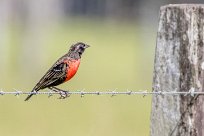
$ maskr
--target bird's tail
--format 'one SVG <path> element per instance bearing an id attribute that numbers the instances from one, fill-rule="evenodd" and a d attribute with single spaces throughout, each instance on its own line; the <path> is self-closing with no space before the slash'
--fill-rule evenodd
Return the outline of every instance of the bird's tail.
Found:
<path id="1" fill-rule="evenodd" d="M 24 101 L 27 101 L 37 92 L 34 88 Z"/>

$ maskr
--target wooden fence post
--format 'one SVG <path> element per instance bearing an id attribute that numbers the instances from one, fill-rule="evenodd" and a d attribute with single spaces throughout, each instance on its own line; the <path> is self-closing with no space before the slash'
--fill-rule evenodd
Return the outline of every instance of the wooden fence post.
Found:
<path id="1" fill-rule="evenodd" d="M 157 38 L 157 42 L 154 68 L 153 91 L 204 91 L 204 44 L 204 5 L 200 4 L 177 4 L 175 5 L 169 5 L 161 7 L 160 12 L 158 33 Z M 204 136 L 204 96 L 200 96 L 194 101 L 192 101 L 194 97 L 192 96 L 181 96 L 171 95 L 165 96 L 159 95 L 157 96 L 153 96 L 152 102 L 151 123 L 151 129 L 150 136 Z"/>

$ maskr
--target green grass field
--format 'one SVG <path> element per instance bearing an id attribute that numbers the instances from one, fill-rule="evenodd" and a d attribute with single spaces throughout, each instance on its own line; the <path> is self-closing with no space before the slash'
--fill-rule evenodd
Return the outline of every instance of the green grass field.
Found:
<path id="1" fill-rule="evenodd" d="M 151 29 L 133 22 L 105 21 L 97 20 L 73 19 L 60 24 L 42 26 L 31 38 L 31 43 L 27 45 L 23 44 L 25 39 L 29 35 L 15 25 L 11 28 L 9 32 L 11 36 L 9 44 L 5 46 L 8 50 L 8 60 L 0 60 L 6 62 L 0 69 L 1 76 L 0 83 L 0 87 L 5 91 L 12 91 L 13 88 L 26 91 L 30 91 L 32 88 L 41 77 L 56 60 L 60 56 L 67 52 L 70 45 L 78 41 L 82 41 L 91 45 L 83 55 L 82 61 L 77 75 L 69 82 L 58 87 L 71 90 L 102 91 L 116 88 L 120 91 L 126 91 L 126 89 L 137 90 L 147 89 L 151 91 L 155 43 L 156 33 Z M 63 100 L 56 99 L 59 96 L 54 96 L 48 99 L 46 95 L 42 95 L 34 96 L 29 102 L 24 102 L 25 96 L 16 97 L 8 95 L 0 96 L 0 135 L 5 136 L 54 136 L 58 135 L 83 136 L 145 136 L 149 135 L 149 129 L 151 105 L 151 97 L 133 96 L 117 96 L 113 97 L 107 96 L 95 96 L 87 95 L 82 98 L 79 96 L 74 95 L 67 99 Z"/>

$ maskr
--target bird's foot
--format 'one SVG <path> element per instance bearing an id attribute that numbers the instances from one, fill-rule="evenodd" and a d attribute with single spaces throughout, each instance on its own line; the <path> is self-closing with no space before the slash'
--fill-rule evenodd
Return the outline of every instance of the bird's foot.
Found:
<path id="1" fill-rule="evenodd" d="M 60 93 L 60 97 L 57 99 L 64 99 L 70 96 L 70 95 L 69 91 L 66 91 L 62 90 L 58 93 Z"/>
<path id="2" fill-rule="evenodd" d="M 64 99 L 70 96 L 71 94 L 70 95 L 69 91 L 65 91 L 61 89 L 54 87 L 50 87 L 48 88 L 55 92 L 58 92 L 60 95 L 61 96 L 57 99 Z"/>

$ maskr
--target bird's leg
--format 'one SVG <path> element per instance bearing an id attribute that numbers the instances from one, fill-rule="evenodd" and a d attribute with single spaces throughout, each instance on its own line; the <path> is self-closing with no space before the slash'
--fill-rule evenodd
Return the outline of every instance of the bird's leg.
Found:
<path id="1" fill-rule="evenodd" d="M 60 96 L 59 99 L 64 99 L 70 96 L 69 91 L 65 91 L 56 87 L 47 87 L 50 89 L 55 92 L 59 92 Z"/>

